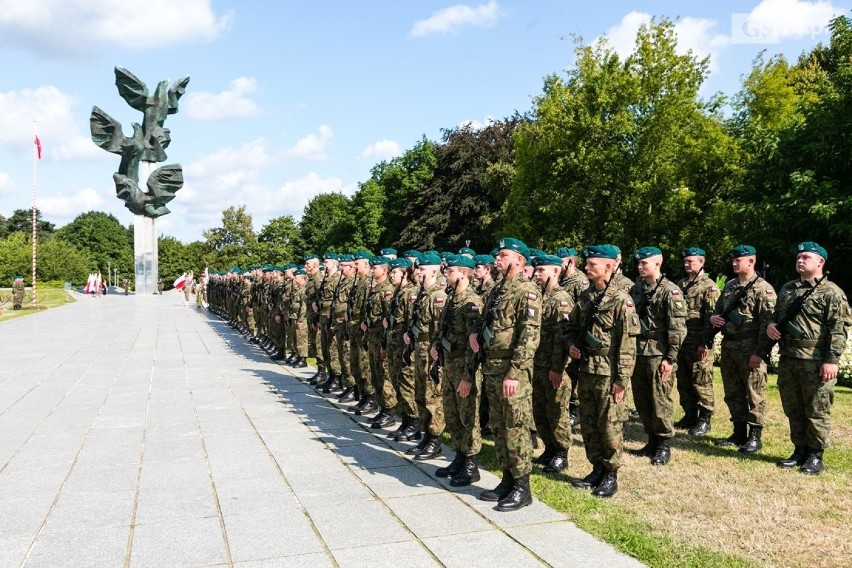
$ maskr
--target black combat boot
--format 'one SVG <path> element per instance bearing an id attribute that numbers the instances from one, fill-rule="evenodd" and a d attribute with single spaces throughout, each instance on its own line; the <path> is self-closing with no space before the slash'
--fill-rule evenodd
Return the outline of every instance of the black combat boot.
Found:
<path id="1" fill-rule="evenodd" d="M 696 425 L 699 418 L 699 412 L 698 408 L 686 410 L 684 415 L 681 419 L 674 423 L 674 428 L 688 430 L 692 428 Z"/>
<path id="2" fill-rule="evenodd" d="M 351 386 L 345 389 L 338 397 L 338 402 L 343 403 L 347 403 L 354 402 L 359 400 L 359 395 L 357 387 Z"/>
<path id="3" fill-rule="evenodd" d="M 477 464 L 473 455 L 465 458 L 461 471 L 452 477 L 449 484 L 454 487 L 460 487 L 469 485 L 481 479 Z"/>
<path id="4" fill-rule="evenodd" d="M 316 373 L 312 376 L 308 384 L 311 386 L 315 386 L 320 383 L 322 383 L 326 380 L 325 371 L 322 369 L 318 369 Z"/>
<path id="5" fill-rule="evenodd" d="M 578 405 L 569 405 L 569 422 L 572 429 L 577 427 L 580 423 L 579 409 Z"/>
<path id="6" fill-rule="evenodd" d="M 417 417 L 406 417 L 408 421 L 406 428 L 401 431 L 394 439 L 396 442 L 405 441 L 421 440 L 421 434 L 419 420 Z"/>
<path id="7" fill-rule="evenodd" d="M 305 359 L 306 358 L 299 357 L 297 356 L 295 360 L 290 366 L 293 368 L 303 368 L 307 367 L 307 363 Z"/>
<path id="8" fill-rule="evenodd" d="M 442 448 L 440 436 L 433 436 L 431 440 L 427 443 L 421 451 L 414 456 L 414 460 L 419 461 L 423 461 L 436 458 L 442 455 Z"/>
<path id="9" fill-rule="evenodd" d="M 294 363 L 298 357 L 297 353 L 293 352 L 285 359 L 285 363 L 288 364 Z"/>
<path id="10" fill-rule="evenodd" d="M 498 485 L 492 490 L 486 490 L 480 493 L 478 497 L 479 500 L 491 502 L 498 502 L 507 496 L 512 490 L 514 483 L 514 479 L 510 469 L 504 469 L 502 479 Z"/>
<path id="11" fill-rule="evenodd" d="M 283 351 L 278 351 L 271 356 L 271 359 L 275 361 L 281 361 L 285 360 L 286 357 Z"/>
<path id="12" fill-rule="evenodd" d="M 711 421 L 712 413 L 704 408 L 699 407 L 699 412 L 696 424 L 688 431 L 689 436 L 698 437 L 704 436 L 711 431 Z"/>
<path id="13" fill-rule="evenodd" d="M 807 446 L 800 445 L 796 445 L 793 452 L 789 458 L 780 461 L 775 464 L 780 468 L 789 469 L 798 466 L 802 466 L 808 458 L 808 450 Z"/>
<path id="14" fill-rule="evenodd" d="M 380 429 L 389 427 L 394 425 L 396 422 L 393 409 L 387 408 L 382 408 L 380 413 L 376 417 L 374 421 L 370 425 L 370 429 Z"/>
<path id="15" fill-rule="evenodd" d="M 592 495 L 598 497 L 607 498 L 612 496 L 618 491 L 617 475 L 617 471 L 613 471 L 606 469 L 602 479 L 600 482 L 592 492 Z"/>
<path id="16" fill-rule="evenodd" d="M 823 450 L 821 449 L 808 448 L 808 455 L 804 463 L 799 469 L 801 473 L 808 475 L 819 475 L 824 468 L 823 459 Z"/>
<path id="17" fill-rule="evenodd" d="M 657 446 L 655 454 L 651 459 L 651 465 L 667 465 L 670 461 L 671 457 L 670 444 L 670 438 L 663 438 L 657 437 Z"/>
<path id="18" fill-rule="evenodd" d="M 546 473 L 558 473 L 565 469 L 568 465 L 568 458 L 566 450 L 557 450 L 550 461 L 543 467 L 542 471 Z"/>
<path id="19" fill-rule="evenodd" d="M 364 416 L 371 414 L 379 409 L 378 405 L 372 396 L 368 396 L 363 407 L 355 411 L 355 415 Z"/>
<path id="20" fill-rule="evenodd" d="M 514 480 L 513 486 L 509 494 L 499 501 L 496 507 L 496 511 L 506 512 L 515 511 L 532 504 L 532 496 L 529 484 L 529 473 Z"/>
<path id="21" fill-rule="evenodd" d="M 593 464 L 593 469 L 588 475 L 581 479 L 575 479 L 571 481 L 572 486 L 576 488 L 585 489 L 592 487 L 597 487 L 602 481 L 604 474 L 604 468 L 601 462 Z"/>
<path id="22" fill-rule="evenodd" d="M 327 394 L 331 393 L 331 392 L 340 390 L 341 386 L 341 379 L 340 375 L 331 375 L 331 378 L 324 384 L 322 389 L 322 393 Z"/>
<path id="23" fill-rule="evenodd" d="M 369 397 L 361 392 L 357 403 L 348 410 L 355 414 L 359 414 L 364 405 L 366 404 Z"/>
<path id="24" fill-rule="evenodd" d="M 408 416 L 404 415 L 403 414 L 400 426 L 395 430 L 386 435 L 386 438 L 396 440 L 397 436 L 407 427 L 408 423 Z"/>
<path id="25" fill-rule="evenodd" d="M 404 454 L 413 456 L 418 454 L 430 443 L 434 436 L 429 432 L 427 428 L 424 428 L 424 435 L 421 441 L 415 446 L 406 450 Z"/>
<path id="26" fill-rule="evenodd" d="M 762 447 L 761 437 L 762 431 L 762 426 L 751 425 L 748 437 L 744 444 L 739 448 L 739 452 L 745 454 L 756 454 Z"/>
<path id="27" fill-rule="evenodd" d="M 544 452 L 536 458 L 535 457 L 532 461 L 533 464 L 542 465 L 542 466 L 546 465 L 550 462 L 554 455 L 555 451 L 553 448 L 546 446 Z"/>
<path id="28" fill-rule="evenodd" d="M 448 466 L 438 468 L 434 474 L 438 477 L 445 478 L 449 477 L 451 478 L 461 472 L 465 464 L 466 456 L 463 452 L 457 451 L 454 458 Z"/>
<path id="29" fill-rule="evenodd" d="M 532 449 L 536 450 L 539 446 L 538 440 L 537 431 L 533 430 L 530 430 L 531 442 Z"/>
<path id="30" fill-rule="evenodd" d="M 649 433 L 648 436 L 648 441 L 645 446 L 639 449 L 633 450 L 628 450 L 629 454 L 641 457 L 653 457 L 657 450 L 657 446 L 659 440 L 655 434 Z"/>
<path id="31" fill-rule="evenodd" d="M 747 434 L 747 424 L 744 422 L 733 422 L 733 433 L 727 438 L 715 441 L 715 445 L 723 447 L 730 446 L 742 446 L 746 441 L 748 437 Z"/>

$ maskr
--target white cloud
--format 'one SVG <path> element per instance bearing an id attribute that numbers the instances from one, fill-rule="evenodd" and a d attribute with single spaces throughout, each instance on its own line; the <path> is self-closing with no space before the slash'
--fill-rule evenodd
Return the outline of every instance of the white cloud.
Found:
<path id="1" fill-rule="evenodd" d="M 145 49 L 180 43 L 206 42 L 215 39 L 230 27 L 233 13 L 218 15 L 211 8 L 211 0 L 147 0 L 143 3 L 125 0 L 29 0 L 25 2 L 18 0 L 0 0 L 0 46 L 23 48 L 42 55 L 66 57 L 87 53 L 98 44 L 110 44 L 132 49 Z"/>
<path id="2" fill-rule="evenodd" d="M 13 193 L 17 189 L 17 185 L 8 173 L 0 171 L 0 194 L 5 193 Z"/>
<path id="3" fill-rule="evenodd" d="M 310 134 L 297 141 L 296 145 L 284 151 L 284 156 L 290 158 L 297 158 L 312 161 L 327 161 L 328 157 L 325 152 L 327 146 L 333 138 L 333 131 L 328 125 L 319 125 L 319 135 Z"/>
<path id="4" fill-rule="evenodd" d="M 252 77 L 239 77 L 230 82 L 230 89 L 219 93 L 213 93 L 204 91 L 195 93 L 189 93 L 182 107 L 190 118 L 198 120 L 220 120 L 228 118 L 256 116 L 260 114 L 260 109 L 256 103 L 247 96 L 256 90 L 256 80 Z"/>
<path id="5" fill-rule="evenodd" d="M 717 71 L 716 57 L 723 48 L 730 44 L 730 39 L 727 35 L 714 32 L 718 22 L 712 20 L 701 18 L 684 17 L 676 21 L 674 27 L 678 42 L 677 53 L 684 54 L 691 49 L 698 59 L 710 55 L 711 71 Z M 619 24 L 608 29 L 605 33 L 608 45 L 623 58 L 631 54 L 635 48 L 636 36 L 640 27 L 651 23 L 653 17 L 647 13 L 635 11 L 631 11 L 623 17 Z"/>
<path id="6" fill-rule="evenodd" d="M 732 36 L 734 41 L 746 43 L 777 43 L 788 39 L 813 38 L 826 34 L 829 21 L 834 17 L 843 13 L 843 9 L 835 6 L 829 1 L 783 0 L 764 0 L 746 15 L 734 14 L 732 18 Z"/>
<path id="7" fill-rule="evenodd" d="M 490 125 L 496 121 L 493 116 L 488 115 L 484 117 L 484 118 L 481 122 L 475 119 L 464 120 L 458 124 L 459 128 L 470 127 L 475 130 L 480 130 Z"/>
<path id="8" fill-rule="evenodd" d="M 434 12 L 428 19 L 417 21 L 408 34 L 413 37 L 422 37 L 434 34 L 445 34 L 456 33 L 465 27 L 473 27 L 488 28 L 494 26 L 500 15 L 500 8 L 495 0 L 490 0 L 487 4 L 483 4 L 473 7 L 463 4 L 454 5 Z"/>
<path id="9" fill-rule="evenodd" d="M 297 219 L 301 217 L 304 208 L 313 197 L 321 193 L 342 192 L 346 194 L 351 194 L 352 188 L 344 188 L 341 180 L 336 177 L 323 178 L 314 171 L 296 180 L 284 183 L 275 193 L 275 199 L 271 201 L 272 206 L 280 208 L 284 204 L 284 211 L 276 214 L 287 213 L 294 215 Z"/>
<path id="10" fill-rule="evenodd" d="M 95 189 L 91 188 L 84 188 L 72 194 L 61 195 L 57 196 L 37 196 L 36 201 L 37 208 L 42 212 L 45 217 L 69 218 L 74 217 L 82 211 L 87 211 L 99 208 L 103 204 L 103 200 Z"/>
<path id="11" fill-rule="evenodd" d="M 361 152 L 360 157 L 362 159 L 384 161 L 402 154 L 402 148 L 396 141 L 384 139 L 369 145 Z"/>

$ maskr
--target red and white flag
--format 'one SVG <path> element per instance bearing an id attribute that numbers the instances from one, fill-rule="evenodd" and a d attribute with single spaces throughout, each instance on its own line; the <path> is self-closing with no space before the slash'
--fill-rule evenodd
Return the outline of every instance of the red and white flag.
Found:
<path id="1" fill-rule="evenodd" d="M 183 273 L 181 277 L 180 277 L 174 281 L 173 286 L 176 289 L 180 290 L 186 285 L 188 281 L 187 274 Z"/>
<path id="2" fill-rule="evenodd" d="M 42 158 L 42 147 L 39 136 L 36 134 L 34 138 L 34 143 L 36 148 L 38 160 Z"/>

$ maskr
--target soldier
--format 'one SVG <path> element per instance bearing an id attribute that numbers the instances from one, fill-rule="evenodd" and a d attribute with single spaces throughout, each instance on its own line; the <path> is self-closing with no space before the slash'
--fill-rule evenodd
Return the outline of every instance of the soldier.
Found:
<path id="1" fill-rule="evenodd" d="M 353 287 L 354 296 L 350 302 L 352 306 L 350 320 L 350 338 L 351 368 L 359 396 L 357 404 L 350 411 L 358 415 L 366 415 L 376 411 L 379 407 L 374 399 L 374 392 L 370 375 L 370 366 L 365 332 L 361 328 L 361 324 L 366 318 L 367 300 L 371 291 L 372 281 L 370 266 L 371 254 L 366 251 L 357 251 L 353 256 L 356 273 L 357 285 Z"/>
<path id="2" fill-rule="evenodd" d="M 424 431 L 424 436 L 418 445 L 405 451 L 407 455 L 413 455 L 415 460 L 421 461 L 431 459 L 441 455 L 441 436 L 445 428 L 445 419 L 439 373 L 436 381 L 430 376 L 429 370 L 433 362 L 430 353 L 431 339 L 436 334 L 440 324 L 442 311 L 447 301 L 447 293 L 444 286 L 439 280 L 441 260 L 437 254 L 429 252 L 422 255 L 417 269 L 421 290 L 415 305 L 411 324 L 403 339 L 406 345 L 410 345 L 414 355 L 415 383 L 415 397 L 420 417 L 420 424 Z"/>
<path id="3" fill-rule="evenodd" d="M 300 267 L 293 270 L 293 281 L 291 290 L 290 303 L 288 310 L 288 318 L 292 327 L 295 339 L 294 344 L 296 357 L 289 365 L 295 368 L 303 368 L 307 366 L 308 349 L 309 345 L 308 337 L 309 331 L 308 317 L 309 309 L 309 303 L 307 295 L 307 277 L 304 268 Z"/>
<path id="4" fill-rule="evenodd" d="M 476 252 L 472 249 L 468 247 L 462 247 L 458 252 L 459 257 L 460 256 L 464 256 L 471 259 L 472 260 L 476 256 Z"/>
<path id="5" fill-rule="evenodd" d="M 489 345 L 480 345 L 478 334 L 469 336 L 473 352 L 486 349 L 482 371 L 486 394 L 489 398 L 490 420 L 498 461 L 503 472 L 502 480 L 495 489 L 482 492 L 478 498 L 485 501 L 497 501 L 497 511 L 513 511 L 532 504 L 532 497 L 529 485 L 529 474 L 532 468 L 532 442 L 529 431 L 533 428 L 532 411 L 532 387 L 533 359 L 538 346 L 541 321 L 541 293 L 537 287 L 522 276 L 530 254 L 527 246 L 515 238 L 503 238 L 499 244 L 499 253 L 496 259 L 496 268 L 503 276 L 502 284 L 492 291 L 492 295 L 500 294 L 493 304 L 496 309 L 496 317 L 488 328 L 481 332 Z"/>
<path id="6" fill-rule="evenodd" d="M 492 276 L 493 267 L 495 260 L 493 256 L 489 255 L 476 255 L 473 259 L 475 264 L 473 275 L 476 286 L 476 292 L 484 301 L 487 296 L 494 287 L 495 282 Z"/>
<path id="7" fill-rule="evenodd" d="M 586 259 L 586 272 L 591 284 L 581 295 L 570 316 L 565 331 L 569 355 L 578 362 L 581 429 L 587 458 L 593 465 L 593 471 L 582 479 L 572 481 L 573 486 L 579 488 L 594 488 L 592 494 L 599 497 L 610 497 L 618 491 L 617 473 L 620 466 L 623 443 L 623 425 L 622 416 L 626 386 L 633 372 L 636 346 L 634 335 L 638 333 L 639 323 L 632 299 L 623 288 L 613 287 L 614 272 L 618 262 L 619 251 L 614 245 L 596 245 L 584 248 L 583 255 Z"/>
<path id="8" fill-rule="evenodd" d="M 123 285 L 124 293 L 125 296 L 129 295 L 129 279 L 125 278 L 123 281 Z M 158 290 L 160 295 L 162 294 L 161 290 L 159 288 L 159 283 L 158 286 Z M 163 280 L 158 281 L 161 283 L 162 281 Z"/>
<path id="9" fill-rule="evenodd" d="M 679 287 L 664 276 L 661 272 L 663 257 L 661 250 L 654 246 L 637 249 L 633 256 L 637 263 L 639 277 L 631 292 L 640 325 L 640 333 L 637 338 L 636 359 L 632 379 L 634 401 L 645 431 L 648 435 L 648 443 L 635 454 L 650 457 L 652 465 L 667 465 L 671 457 L 670 441 L 674 434 L 672 415 L 673 411 L 673 377 L 676 370 L 678 353 L 686 335 L 686 306 Z"/>
<path id="10" fill-rule="evenodd" d="M 677 376 L 677 387 L 681 407 L 684 411 L 684 417 L 674 424 L 675 428 L 688 428 L 690 436 L 702 436 L 711 430 L 711 418 L 715 408 L 715 399 L 713 385 L 714 350 L 705 346 L 706 330 L 710 327 L 709 320 L 720 295 L 719 286 L 704 273 L 705 252 L 696 246 L 681 250 L 685 275 L 678 283 L 687 306 L 687 334 L 678 355 Z"/>
<path id="11" fill-rule="evenodd" d="M 384 342 L 385 319 L 388 313 L 394 290 L 388 278 L 390 257 L 378 256 L 370 260 L 373 284 L 365 311 L 367 318 L 362 325 L 362 331 L 367 332 L 368 350 L 370 366 L 370 376 L 380 410 L 369 426 L 373 429 L 388 428 L 396 423 L 394 412 L 397 403 L 395 389 L 388 375 L 387 351 Z"/>
<path id="12" fill-rule="evenodd" d="M 337 343 L 332 330 L 332 305 L 339 290 L 341 279 L 339 268 L 339 258 L 337 254 L 332 252 L 327 252 L 324 256 L 324 265 L 325 271 L 324 282 L 321 286 L 321 293 L 318 297 L 317 306 L 318 305 L 320 334 L 323 357 L 328 369 L 328 376 L 326 381 L 317 384 L 317 388 L 326 393 L 341 390 L 341 375 L 340 356 Z"/>
<path id="13" fill-rule="evenodd" d="M 329 307 L 330 318 L 328 323 L 330 366 L 333 378 L 323 386 L 323 392 L 328 393 L 340 390 L 338 398 L 342 398 L 344 393 L 351 392 L 354 387 L 354 382 L 351 372 L 351 359 L 350 346 L 348 338 L 348 322 L 346 318 L 350 290 L 354 282 L 354 275 L 355 269 L 352 255 L 339 255 L 337 260 L 339 267 L 337 283 L 333 287 L 332 295 Z"/>
<path id="14" fill-rule="evenodd" d="M 412 280 L 414 266 L 408 258 L 397 258 L 388 263 L 391 270 L 390 281 L 395 289 L 390 305 L 385 332 L 387 347 L 389 376 L 394 387 L 402 415 L 402 420 L 399 428 L 387 436 L 397 441 L 421 440 L 421 435 L 415 393 L 414 367 L 411 358 L 406 361 L 403 355 L 405 345 L 402 337 L 410 324 L 413 312 L 413 308 L 418 296 L 418 287 Z"/>
<path id="15" fill-rule="evenodd" d="M 159 279 L 157 284 L 158 294 L 158 295 L 162 295 L 164 288 L 164 283 L 162 279 Z M 129 284 L 127 279 L 125 279 L 124 282 L 125 292 L 127 289 Z"/>
<path id="16" fill-rule="evenodd" d="M 23 278 L 21 275 L 15 275 L 12 288 L 13 294 L 13 310 L 21 310 L 25 289 Z"/>
<path id="17" fill-rule="evenodd" d="M 538 435 L 544 442 L 544 452 L 532 462 L 541 465 L 545 473 L 558 473 L 568 466 L 568 451 L 571 441 L 571 428 L 568 410 L 568 400 L 570 393 L 570 382 L 565 374 L 565 362 L 567 355 L 564 351 L 561 328 L 573 308 L 575 302 L 568 293 L 559 286 L 559 278 L 562 262 L 559 257 L 552 255 L 542 255 L 533 259 L 535 282 L 543 291 L 540 342 L 535 354 L 532 387 L 533 418 Z"/>
<path id="18" fill-rule="evenodd" d="M 392 248 L 385 248 L 380 250 L 380 255 L 392 260 L 397 258 L 397 250 Z"/>
<path id="19" fill-rule="evenodd" d="M 766 338 L 761 338 L 761 354 L 767 357 L 773 342 L 779 342 L 780 352 L 778 387 L 784 412 L 788 419 L 794 451 L 790 457 L 776 464 L 785 469 L 798 466 L 801 473 L 817 476 L 823 469 L 823 451 L 828 442 L 830 430 L 830 414 L 838 372 L 838 363 L 845 350 L 849 327 L 852 323 L 852 316 L 846 295 L 837 285 L 828 280 L 824 268 L 828 255 L 827 251 L 816 242 L 801 242 L 797 247 L 796 269 L 799 279 L 788 282 L 780 290 L 776 309 L 766 330 Z"/>
<path id="20" fill-rule="evenodd" d="M 559 247 L 554 254 L 562 260 L 562 271 L 559 286 L 567 292 L 572 300 L 572 308 L 579 298 L 580 294 L 589 286 L 589 282 L 584 273 L 577 269 L 577 252 L 575 248 Z M 579 399 L 577 391 L 578 377 L 577 364 L 573 359 L 565 369 L 570 378 L 569 417 L 570 425 L 573 427 L 579 424 Z"/>
<path id="21" fill-rule="evenodd" d="M 449 466 L 440 468 L 436 472 L 437 477 L 450 477 L 450 486 L 467 486 L 481 478 L 475 459 L 481 448 L 479 415 L 482 378 L 480 371 L 470 375 L 468 371 L 473 355 L 469 339 L 470 334 L 478 334 L 482 326 L 483 301 L 475 292 L 471 286 L 474 263 L 470 256 L 460 255 L 447 258 L 447 276 L 449 286 L 454 292 L 443 310 L 440 329 L 434 337 L 430 355 L 437 362 L 441 363 L 442 396 L 447 428 L 451 435 L 451 442 L 456 454 Z"/>
<path id="22" fill-rule="evenodd" d="M 717 303 L 710 321 L 712 327 L 723 332 L 721 359 L 721 371 L 726 402 L 733 422 L 733 432 L 729 437 L 715 442 L 719 446 L 738 446 L 741 453 L 754 454 L 762 448 L 761 436 L 766 413 L 765 390 L 767 378 L 766 364 L 759 350 L 758 340 L 765 335 L 766 327 L 774 309 L 776 297 L 773 287 L 755 272 L 756 250 L 750 245 L 738 245 L 729 252 L 734 273 L 738 276 L 728 281 Z M 707 349 L 712 348 L 712 334 L 708 334 Z"/>
<path id="23" fill-rule="evenodd" d="M 315 354 L 317 363 L 317 371 L 308 384 L 315 385 L 326 378 L 325 363 L 323 356 L 321 337 L 319 327 L 319 310 L 313 307 L 324 282 L 324 276 L 320 268 L 319 257 L 315 254 L 309 253 L 304 256 L 304 265 L 307 279 L 306 292 L 309 302 L 309 312 L 308 316 L 309 328 L 309 348 L 312 348 Z"/>

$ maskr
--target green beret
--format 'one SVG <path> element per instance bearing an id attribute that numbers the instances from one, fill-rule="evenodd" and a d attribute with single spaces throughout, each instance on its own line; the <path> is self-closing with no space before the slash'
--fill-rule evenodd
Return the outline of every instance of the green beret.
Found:
<path id="1" fill-rule="evenodd" d="M 470 257 L 466 255 L 458 254 L 460 255 L 453 255 L 447 258 L 446 265 L 448 267 L 464 267 L 472 269 L 475 267 L 474 260 Z"/>
<path id="2" fill-rule="evenodd" d="M 283 267 L 283 271 L 285 271 L 295 269 L 299 266 L 294 263 L 288 263 Z"/>
<path id="3" fill-rule="evenodd" d="M 692 256 L 699 256 L 703 257 L 707 255 L 704 250 L 696 246 L 691 247 L 682 249 L 680 252 L 680 257 L 685 258 Z"/>
<path id="4" fill-rule="evenodd" d="M 735 247 L 729 251 L 728 256 L 732 259 L 747 256 L 751 256 L 756 255 L 756 250 L 753 246 L 741 244 Z"/>
<path id="5" fill-rule="evenodd" d="M 15 280 L 22 279 L 23 279 L 23 276 L 19 275 L 20 274 L 15 274 L 14 277 Z"/>
<path id="6" fill-rule="evenodd" d="M 544 256 L 548 253 L 540 249 L 536 248 L 530 248 L 529 251 L 529 256 L 532 258 L 540 256 Z"/>
<path id="7" fill-rule="evenodd" d="M 390 255 L 397 255 L 397 250 L 393 248 L 383 248 L 385 249 L 381 249 L 380 254 L 385 256 Z"/>
<path id="8" fill-rule="evenodd" d="M 439 253 L 439 257 L 443 260 L 447 259 L 448 257 L 455 256 L 454 253 L 448 252 L 449 251 L 444 251 Z"/>
<path id="9" fill-rule="evenodd" d="M 360 250 L 353 253 L 353 260 L 370 260 L 373 256 L 370 252 L 362 250 Z"/>
<path id="10" fill-rule="evenodd" d="M 306 271 L 305 271 L 304 267 L 297 267 L 292 275 L 297 276 L 301 275 L 302 276 L 306 275 Z"/>
<path id="11" fill-rule="evenodd" d="M 485 254 L 479 254 L 481 255 L 476 255 L 473 259 L 475 265 L 490 265 L 494 264 L 495 260 L 493 256 Z"/>
<path id="12" fill-rule="evenodd" d="M 316 254 L 312 253 L 308 253 L 303 256 L 303 260 L 306 261 L 313 259 L 317 259 L 319 258 Z"/>
<path id="13" fill-rule="evenodd" d="M 577 256 L 577 250 L 574 248 L 564 247 L 560 247 L 555 251 L 554 255 L 560 258 L 564 258 L 573 257 Z"/>
<path id="14" fill-rule="evenodd" d="M 404 258 L 400 258 L 392 259 L 389 263 L 389 267 L 391 270 L 396 269 L 404 269 L 406 270 L 413 267 L 413 263 L 406 258 L 402 257 Z"/>
<path id="15" fill-rule="evenodd" d="M 324 261 L 325 260 L 332 260 L 337 261 L 339 260 L 339 256 L 337 253 L 333 252 L 326 252 L 323 256 Z"/>
<path id="16" fill-rule="evenodd" d="M 263 265 L 263 267 L 262 269 L 264 273 L 272 272 L 277 269 L 276 268 L 276 267 L 266 264 L 268 265 Z"/>
<path id="17" fill-rule="evenodd" d="M 812 252 L 818 254 L 826 260 L 828 259 L 828 254 L 825 248 L 824 248 L 815 242 L 810 241 L 806 241 L 797 245 L 797 253 L 808 252 Z"/>
<path id="18" fill-rule="evenodd" d="M 338 256 L 338 261 L 342 263 L 345 262 L 353 262 L 354 260 L 353 255 L 349 254 L 342 254 Z"/>
<path id="19" fill-rule="evenodd" d="M 388 264 L 392 260 L 391 258 L 381 255 L 379 256 L 375 256 L 370 259 L 370 265 L 375 266 L 384 264 Z"/>
<path id="20" fill-rule="evenodd" d="M 420 251 L 412 249 L 405 251 L 402 256 L 416 258 L 420 256 L 421 255 Z"/>
<path id="21" fill-rule="evenodd" d="M 659 255 L 662 255 L 662 251 L 658 247 L 652 246 L 647 247 L 643 247 L 638 249 L 634 252 L 633 256 L 636 261 Z"/>
<path id="22" fill-rule="evenodd" d="M 561 267 L 562 263 L 562 259 L 555 255 L 551 255 L 543 254 L 545 255 L 535 256 L 532 261 L 532 265 L 535 267 L 540 266 L 557 266 Z"/>
<path id="23" fill-rule="evenodd" d="M 499 240 L 499 249 L 507 249 L 512 250 L 523 256 L 525 259 L 529 260 L 530 254 L 530 249 L 520 240 L 511 237 L 507 237 Z"/>
<path id="24" fill-rule="evenodd" d="M 439 255 L 439 252 L 436 250 L 433 249 L 428 251 L 422 254 L 432 254 Z"/>
<path id="25" fill-rule="evenodd" d="M 254 278 L 254 276 L 248 272 L 247 272 L 243 274 L 243 275 L 246 280 L 252 281 Z"/>
<path id="26" fill-rule="evenodd" d="M 468 247 L 462 247 L 458 252 L 458 254 L 463 255 L 468 255 L 473 258 L 476 254 L 476 252 L 472 249 Z"/>
<path id="27" fill-rule="evenodd" d="M 422 266 L 436 266 L 441 264 L 441 259 L 439 255 L 434 253 L 427 253 L 423 254 L 419 260 L 419 264 Z"/>
<path id="28" fill-rule="evenodd" d="M 615 260 L 620 253 L 620 249 L 614 245 L 608 244 L 601 245 L 591 245 L 584 248 L 581 253 L 584 258 L 602 258 Z"/>
<path id="29" fill-rule="evenodd" d="M 499 247 L 496 247 L 492 249 L 489 254 L 490 256 L 496 259 L 496 255 L 497 257 L 499 253 Z"/>

